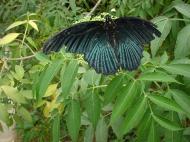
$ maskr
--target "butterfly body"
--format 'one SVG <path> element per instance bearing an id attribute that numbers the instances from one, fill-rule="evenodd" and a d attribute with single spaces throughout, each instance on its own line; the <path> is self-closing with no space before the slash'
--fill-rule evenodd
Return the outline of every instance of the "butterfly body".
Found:
<path id="1" fill-rule="evenodd" d="M 116 19 L 112 19 L 110 16 L 106 16 L 104 21 L 92 21 L 80 23 L 73 26 L 67 29 L 62 31 L 51 38 L 45 43 L 43 49 L 44 53 L 48 53 L 51 51 L 55 51 L 55 52 L 59 51 L 61 47 L 65 46 L 67 51 L 69 52 L 83 54 L 85 59 L 91 67 L 93 67 L 98 73 L 107 74 L 113 74 L 117 72 L 119 68 L 131 71 L 137 69 L 140 63 L 142 56 L 143 48 L 143 44 L 149 43 L 152 40 L 157 36 L 159 37 L 161 34 L 156 28 L 156 26 L 150 22 L 139 18 L 133 17 L 125 17 Z"/>

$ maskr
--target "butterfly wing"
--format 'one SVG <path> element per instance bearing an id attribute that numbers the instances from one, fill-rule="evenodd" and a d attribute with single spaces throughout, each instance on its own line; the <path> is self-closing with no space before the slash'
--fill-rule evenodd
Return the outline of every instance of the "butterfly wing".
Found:
<path id="1" fill-rule="evenodd" d="M 89 65 L 95 69 L 97 73 L 109 74 L 113 74 L 116 73 L 119 67 L 119 66 L 116 55 L 114 51 L 114 49 L 108 40 L 106 36 L 106 34 L 105 32 L 98 35 L 97 34 L 96 39 L 97 40 L 91 41 L 90 46 L 91 46 L 90 50 L 86 53 L 84 57 L 85 59 L 89 64 Z"/>
<path id="2" fill-rule="evenodd" d="M 126 37 L 125 34 L 120 33 L 120 36 L 119 34 L 120 39 L 118 45 L 118 60 L 120 64 L 120 67 L 123 69 L 131 71 L 137 69 L 140 64 L 140 63 L 142 56 L 143 49 L 142 44 L 139 43 L 129 37 Z"/>
<path id="3" fill-rule="evenodd" d="M 152 40 L 155 39 L 155 35 L 156 36 L 160 37 L 161 35 L 160 31 L 158 29 L 157 31 L 156 25 L 146 20 L 135 17 L 121 17 L 123 18 L 119 18 L 114 21 L 119 29 L 123 29 L 123 32 L 125 32 L 126 36 L 132 38 L 130 39 L 134 40 L 139 43 L 144 44 L 148 43 Z"/>
<path id="4" fill-rule="evenodd" d="M 76 53 L 80 53 L 84 54 L 85 59 L 89 64 L 91 66 L 99 73 L 108 74 L 112 74 L 116 73 L 119 67 L 126 70 L 132 70 L 137 69 L 139 65 L 142 57 L 143 48 L 143 44 L 148 43 L 156 37 L 154 36 L 160 36 L 161 34 L 156 28 L 154 24 L 145 20 L 133 17 L 125 17 L 123 18 L 119 18 L 115 20 L 106 22 L 100 21 L 92 21 L 80 23 L 73 26 L 67 29 L 62 31 L 51 38 L 44 44 L 43 52 L 48 54 L 51 50 L 56 52 L 59 51 L 61 47 L 66 46 L 66 51 Z"/>
<path id="5" fill-rule="evenodd" d="M 152 41 L 157 35 L 158 37 L 162 34 L 156 29 L 156 26 L 152 23 L 148 21 L 139 18 L 131 17 L 123 17 L 125 18 L 120 18 L 115 20 L 115 24 L 117 25 L 117 33 L 119 38 L 118 39 L 118 54 L 118 60 L 121 68 L 129 71 L 137 69 L 140 64 L 140 63 L 142 56 L 143 48 L 143 44 L 150 43 L 151 39 Z"/>
<path id="6" fill-rule="evenodd" d="M 60 32 L 51 38 L 44 44 L 43 51 L 44 53 L 48 53 L 51 51 L 55 51 L 55 52 L 59 51 L 61 47 L 63 47 L 64 44 L 66 47 L 66 51 L 72 52 L 75 53 L 85 53 L 88 49 L 88 45 L 91 40 L 93 40 L 94 36 L 97 32 L 102 31 L 102 26 L 103 22 L 101 21 L 91 21 L 89 22 L 83 22 L 75 25 L 71 27 Z"/>

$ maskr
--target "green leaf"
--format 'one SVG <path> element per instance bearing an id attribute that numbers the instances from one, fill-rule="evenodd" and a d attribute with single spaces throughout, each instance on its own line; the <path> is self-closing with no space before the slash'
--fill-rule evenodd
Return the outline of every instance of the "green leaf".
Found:
<path id="1" fill-rule="evenodd" d="M 30 45 L 36 49 L 38 49 L 35 41 L 30 37 L 26 37 L 26 39 Z"/>
<path id="2" fill-rule="evenodd" d="M 51 63 L 51 60 L 48 58 L 49 57 L 41 52 L 37 52 L 35 55 L 36 59 L 42 62 Z"/>
<path id="3" fill-rule="evenodd" d="M 25 72 L 23 67 L 18 65 L 15 65 L 15 70 L 17 78 L 17 80 L 21 80 L 24 76 L 24 72 Z"/>
<path id="4" fill-rule="evenodd" d="M 1 120 L 7 124 L 9 123 L 9 116 L 7 108 L 5 104 L 0 103 L 0 109 L 1 107 L 0 112 L 0 120 Z"/>
<path id="5" fill-rule="evenodd" d="M 155 124 L 154 120 L 152 120 L 149 132 L 148 137 L 148 141 L 146 142 L 159 142 L 159 140 L 158 133 L 157 133 Z"/>
<path id="6" fill-rule="evenodd" d="M 140 121 L 143 117 L 146 111 L 147 98 L 145 97 L 140 97 L 134 106 L 128 110 L 125 118 L 121 126 L 121 130 L 123 135 L 127 133 L 133 128 L 137 126 Z"/>
<path id="7" fill-rule="evenodd" d="M 184 127 L 183 135 L 188 136 L 190 133 L 190 127 L 186 127 L 185 129 Z M 187 140 L 187 142 L 188 142 L 188 141 Z"/>
<path id="8" fill-rule="evenodd" d="M 59 142 L 60 134 L 60 115 L 58 114 L 53 118 L 52 131 L 52 142 Z"/>
<path id="9" fill-rule="evenodd" d="M 32 91 L 33 90 L 21 90 L 19 93 L 27 99 L 34 99 L 34 97 Z"/>
<path id="10" fill-rule="evenodd" d="M 76 5 L 75 0 L 69 0 L 70 6 L 74 14 L 76 14 Z"/>
<path id="11" fill-rule="evenodd" d="M 118 116 L 118 117 L 115 121 L 111 123 L 111 128 L 112 126 L 113 131 L 116 135 L 118 139 L 121 139 L 122 137 L 123 136 L 121 131 L 121 127 L 123 123 L 124 117 L 120 116 Z"/>
<path id="12" fill-rule="evenodd" d="M 190 18 L 190 5 L 188 4 L 182 3 L 180 3 L 174 6 L 174 7 L 177 11 L 186 16 L 189 18 Z"/>
<path id="13" fill-rule="evenodd" d="M 4 91 L 5 95 L 14 101 L 21 104 L 25 104 L 26 102 L 26 101 L 25 97 L 21 95 L 17 89 L 18 88 L 14 88 L 10 86 L 4 86 L 6 85 L 0 87 L 3 91 Z"/>
<path id="14" fill-rule="evenodd" d="M 4 45 L 9 43 L 15 40 L 20 34 L 21 33 L 10 33 L 6 35 L 2 38 L 0 38 L 0 45 Z"/>
<path id="15" fill-rule="evenodd" d="M 88 117 L 92 124 L 95 129 L 100 116 L 101 106 L 100 100 L 97 94 L 90 93 L 89 92 L 88 97 L 85 101 L 85 106 L 88 116 Z"/>
<path id="16" fill-rule="evenodd" d="M 99 142 L 107 142 L 108 136 L 108 129 L 107 125 L 104 120 L 105 119 L 101 118 L 98 123 L 96 129 L 96 141 Z"/>
<path id="17" fill-rule="evenodd" d="M 17 21 L 11 24 L 6 30 L 6 31 L 18 26 L 19 26 L 23 24 L 27 23 L 27 20 L 23 20 L 25 21 Z"/>
<path id="18" fill-rule="evenodd" d="M 142 119 L 137 128 L 137 141 L 135 142 L 146 142 L 147 140 L 147 136 L 148 136 L 151 124 L 151 119 L 150 110 L 147 109 L 147 110 L 144 115 Z"/>
<path id="19" fill-rule="evenodd" d="M 37 31 L 39 31 L 36 23 L 32 20 L 31 19 L 28 23 L 29 25 Z"/>
<path id="20" fill-rule="evenodd" d="M 137 94 L 137 90 L 138 86 L 136 81 L 132 81 L 134 82 L 130 82 L 125 88 L 124 87 L 121 93 L 118 97 L 114 106 L 111 117 L 111 123 L 112 123 L 126 111 L 131 105 L 133 101 Z"/>
<path id="21" fill-rule="evenodd" d="M 90 85 L 99 85 L 100 80 L 101 78 L 101 74 L 98 74 L 94 71 L 96 70 L 88 70 L 84 75 L 84 80 Z"/>
<path id="22" fill-rule="evenodd" d="M 160 63 L 161 65 L 166 64 L 169 58 L 166 52 L 164 52 L 162 56 L 160 58 Z"/>
<path id="23" fill-rule="evenodd" d="M 68 65 L 68 67 L 67 65 L 64 71 L 63 69 L 63 75 L 61 76 L 61 80 L 62 94 L 61 96 L 65 97 L 69 95 L 69 93 L 74 81 L 77 74 L 78 69 L 78 65 L 77 61 L 73 61 L 75 60 L 71 61 L 70 61 Z"/>
<path id="24" fill-rule="evenodd" d="M 161 37 L 159 38 L 157 38 L 151 42 L 151 52 L 153 57 L 155 56 L 159 48 L 160 47 L 161 47 L 164 41 L 170 32 L 172 23 L 171 23 L 170 19 L 164 16 L 159 16 L 152 20 L 154 24 L 155 23 L 156 24 L 158 28 L 157 28 L 161 33 Z"/>
<path id="25" fill-rule="evenodd" d="M 174 122 L 171 121 L 167 119 L 157 115 L 153 114 L 152 115 L 155 121 L 163 127 L 167 129 L 172 131 L 176 131 L 183 130 L 183 129 L 178 123 Z"/>
<path id="26" fill-rule="evenodd" d="M 149 72 L 151 73 L 146 73 L 142 74 L 139 78 L 139 80 L 149 81 L 153 81 L 168 82 L 177 82 L 173 77 L 163 72 Z"/>
<path id="27" fill-rule="evenodd" d="M 190 55 L 190 40 L 189 42 L 190 38 L 190 24 L 186 26 L 178 33 L 178 34 L 176 42 L 175 50 L 174 52 L 175 58 L 182 58 L 186 56 Z"/>
<path id="28" fill-rule="evenodd" d="M 183 131 L 173 131 L 167 130 L 163 133 L 165 133 L 165 141 L 168 142 L 181 142 L 182 140 Z M 170 113 L 169 111 L 169 118 L 168 119 L 172 121 L 176 121 L 176 122 L 180 123 L 180 120 L 178 114 L 175 112 L 171 111 Z"/>
<path id="29" fill-rule="evenodd" d="M 80 130 L 81 116 L 80 105 L 78 101 L 76 100 L 71 100 L 71 102 L 68 107 L 68 112 L 67 110 L 68 114 L 68 115 L 66 120 L 68 121 L 66 121 L 69 134 L 71 137 L 73 142 L 77 142 L 78 140 L 79 128 Z"/>
<path id="30" fill-rule="evenodd" d="M 188 95 L 184 92 L 180 90 L 175 89 L 171 89 L 170 91 L 172 94 L 172 95 L 177 103 L 179 104 L 181 108 L 183 108 L 184 111 L 187 112 L 189 117 L 190 117 L 190 108 L 189 110 L 190 106 L 190 96 Z"/>
<path id="31" fill-rule="evenodd" d="M 37 93 L 37 99 L 40 100 L 44 95 L 47 89 L 49 84 L 54 77 L 58 72 L 61 67 L 62 63 L 62 60 L 57 60 L 55 61 L 50 64 L 49 65 L 45 71 L 40 78 L 40 81 L 38 87 L 39 87 L 39 91 Z"/>
<path id="32" fill-rule="evenodd" d="M 171 28 L 172 35 L 171 33 L 172 37 L 175 37 L 176 38 L 178 34 L 181 29 L 180 24 L 181 22 L 178 20 L 173 20 L 172 23 L 172 30 Z M 175 17 L 177 17 L 176 15 Z"/>
<path id="33" fill-rule="evenodd" d="M 169 64 L 171 65 L 167 65 L 161 66 L 161 67 L 172 74 L 174 74 L 181 75 L 186 77 L 190 77 L 190 64 Z"/>
<path id="34" fill-rule="evenodd" d="M 29 111 L 24 108 L 25 107 L 20 107 L 17 111 L 18 115 L 20 115 L 24 120 L 30 122 L 28 123 L 32 123 L 33 122 L 32 117 Z"/>
<path id="35" fill-rule="evenodd" d="M 94 134 L 94 130 L 92 125 L 88 125 L 90 126 L 86 129 L 84 137 L 84 142 L 93 142 Z"/>
<path id="36" fill-rule="evenodd" d="M 113 100 L 115 100 L 113 99 L 117 96 L 119 88 L 121 88 L 123 79 L 123 76 L 117 76 L 113 79 L 112 80 L 108 85 L 106 88 L 104 98 L 104 104 L 108 104 L 109 103 Z"/>
<path id="37" fill-rule="evenodd" d="M 166 97 L 158 95 L 148 95 L 148 98 L 154 103 L 159 106 L 164 108 L 168 110 L 172 110 L 180 113 L 184 113 L 184 111 L 182 109 L 174 100 L 166 98 Z"/>
<path id="38" fill-rule="evenodd" d="M 189 60 L 186 56 L 185 58 L 181 58 L 172 60 L 170 64 L 173 64 L 171 65 L 176 64 L 190 64 L 190 58 Z"/>

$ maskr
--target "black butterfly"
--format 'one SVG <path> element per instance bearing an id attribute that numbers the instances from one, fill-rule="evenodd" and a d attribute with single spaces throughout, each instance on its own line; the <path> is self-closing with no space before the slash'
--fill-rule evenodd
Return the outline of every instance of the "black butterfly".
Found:
<path id="1" fill-rule="evenodd" d="M 140 63 L 142 56 L 143 48 L 143 44 L 150 43 L 156 36 L 160 37 L 161 35 L 160 31 L 157 30 L 155 25 L 148 21 L 139 18 L 133 17 L 124 17 L 112 20 L 110 16 L 106 16 L 105 21 L 93 21 L 83 22 L 70 27 L 62 31 L 51 38 L 44 44 L 43 52 L 48 53 L 52 51 L 58 52 L 62 46 L 65 45 L 67 52 L 84 54 L 84 58 L 89 64 L 91 66 L 95 69 L 97 73 L 108 74 L 113 74 L 117 72 L 119 68 L 131 71 L 137 69 Z"/>

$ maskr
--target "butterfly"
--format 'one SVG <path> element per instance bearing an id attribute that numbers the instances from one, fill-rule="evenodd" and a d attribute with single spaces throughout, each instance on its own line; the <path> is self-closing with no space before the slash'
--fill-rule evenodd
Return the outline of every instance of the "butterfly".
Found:
<path id="1" fill-rule="evenodd" d="M 72 26 L 58 33 L 54 36 L 45 42 L 43 49 L 43 52 L 47 54 L 51 51 L 57 52 L 63 47 L 65 47 L 67 52 L 83 54 L 85 59 L 91 67 L 95 69 L 97 73 L 101 73 L 106 75 L 111 74 L 115 74 L 120 69 L 131 71 L 137 69 L 140 64 L 142 56 L 143 49 L 143 45 L 151 42 L 156 36 L 160 38 L 161 34 L 159 30 L 157 30 L 156 25 L 146 20 L 135 17 L 124 17 L 113 19 L 107 14 L 104 21 L 91 21 L 79 23 Z"/>

